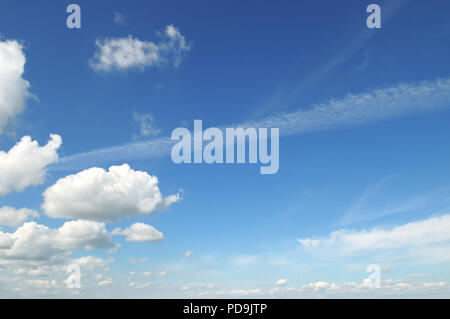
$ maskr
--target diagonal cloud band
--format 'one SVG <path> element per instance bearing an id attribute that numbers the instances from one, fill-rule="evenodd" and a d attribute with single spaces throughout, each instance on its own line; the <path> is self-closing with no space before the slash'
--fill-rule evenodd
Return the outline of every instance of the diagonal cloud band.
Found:
<path id="1" fill-rule="evenodd" d="M 250 127 L 265 128 L 279 127 L 281 136 L 289 136 L 327 130 L 355 127 L 410 115 L 441 110 L 450 107 L 450 78 L 415 83 L 401 83 L 391 87 L 373 90 L 369 92 L 357 94 L 350 94 L 340 99 L 332 99 L 324 103 L 316 105 L 308 109 L 302 109 L 288 113 L 284 112 L 271 115 L 258 120 L 245 122 L 223 127 Z M 167 137 L 161 137 L 152 140 L 141 142 L 133 142 L 121 145 L 99 149 L 62 158 L 58 163 L 51 165 L 50 170 L 71 170 L 100 162 L 117 161 L 141 158 L 156 158 L 170 155 L 170 148 L 175 144 Z"/>

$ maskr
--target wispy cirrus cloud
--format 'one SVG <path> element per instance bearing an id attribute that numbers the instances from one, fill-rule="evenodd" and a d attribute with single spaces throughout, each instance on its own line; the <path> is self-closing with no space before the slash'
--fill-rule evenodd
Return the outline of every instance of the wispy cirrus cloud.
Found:
<path id="1" fill-rule="evenodd" d="M 425 81 L 418 83 L 401 83 L 392 87 L 377 89 L 368 92 L 356 94 L 350 94 L 340 99 L 331 99 L 324 103 L 316 105 L 308 109 L 303 109 L 289 113 L 279 113 L 255 121 L 251 121 L 241 124 L 245 127 L 279 127 L 281 135 L 287 136 L 312 132 L 359 126 L 402 117 L 408 115 L 433 111 L 444 108 L 450 107 L 450 78 L 431 81 Z"/>
<path id="2" fill-rule="evenodd" d="M 170 150 L 174 143 L 167 137 L 162 137 L 146 141 L 138 141 L 110 147 L 101 148 L 99 149 L 72 155 L 62 158 L 59 162 L 51 166 L 51 170 L 76 170 L 94 165 L 99 165 L 99 163 L 110 162 L 120 163 L 124 160 L 144 158 L 156 158 L 163 157 L 170 154 Z"/>
<path id="3" fill-rule="evenodd" d="M 387 176 L 365 190 L 363 194 L 354 202 L 340 219 L 336 225 L 342 226 L 369 220 L 374 220 L 386 216 L 395 214 L 415 212 L 426 209 L 436 211 L 444 211 L 450 207 L 450 186 L 446 186 L 424 193 L 407 198 L 392 205 L 386 207 L 386 198 L 381 199 L 380 193 L 386 188 L 384 191 L 388 191 L 387 184 L 392 180 L 392 176 Z"/>
<path id="4" fill-rule="evenodd" d="M 450 78 L 414 83 L 401 83 L 390 87 L 382 88 L 360 93 L 351 93 L 342 98 L 329 100 L 323 103 L 289 113 L 285 112 L 277 113 L 257 120 L 238 123 L 223 127 L 280 127 L 280 136 L 286 136 L 297 135 L 306 133 L 355 127 L 401 118 L 410 115 L 436 111 L 450 107 Z M 169 155 L 174 142 L 167 137 L 160 137 L 148 141 L 127 143 L 122 145 L 77 154 L 63 158 L 58 164 L 54 165 L 52 169 L 72 169 L 77 168 L 81 165 L 94 164 L 99 161 L 118 161 L 135 158 L 155 158 Z"/>
<path id="5" fill-rule="evenodd" d="M 66 259 L 67 253 L 76 250 L 90 250 L 100 248 L 108 248 L 112 246 L 111 240 L 111 236 L 106 229 L 104 223 L 77 220 L 73 220 L 64 223 L 61 227 L 54 229 L 48 228 L 47 226 L 38 224 L 35 222 L 28 222 L 19 227 L 12 233 L 0 232 L 0 263 L 16 263 L 23 264 L 27 262 L 39 262 L 45 264 L 65 263 Z"/>

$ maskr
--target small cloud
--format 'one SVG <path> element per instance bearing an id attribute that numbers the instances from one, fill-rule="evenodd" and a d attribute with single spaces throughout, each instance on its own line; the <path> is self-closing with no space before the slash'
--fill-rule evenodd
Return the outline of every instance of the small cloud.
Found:
<path id="1" fill-rule="evenodd" d="M 144 272 L 140 275 L 145 276 L 146 276 L 146 277 L 151 275 L 155 273 L 151 272 L 147 271 L 149 272 Z"/>
<path id="2" fill-rule="evenodd" d="M 192 255 L 193 251 L 191 250 L 187 250 L 184 254 L 185 257 L 190 257 L 188 256 Z"/>
<path id="3" fill-rule="evenodd" d="M 146 283 L 134 286 L 136 287 L 134 288 L 141 289 L 151 286 L 150 285 L 152 284 L 149 282 Z"/>
<path id="4" fill-rule="evenodd" d="M 275 285 L 280 286 L 285 286 L 288 282 L 288 280 L 286 279 L 282 279 L 278 280 L 275 284 Z"/>
<path id="5" fill-rule="evenodd" d="M 17 209 L 9 206 L 0 207 L 0 226 L 18 227 L 23 224 L 26 220 L 34 218 L 39 218 L 39 214 L 37 211 L 26 208 Z"/>
<path id="6" fill-rule="evenodd" d="M 167 272 L 161 272 L 157 275 L 160 277 L 163 277 L 167 275 Z"/>
<path id="7" fill-rule="evenodd" d="M 190 51 L 192 44 L 186 41 L 185 38 L 177 28 L 169 24 L 163 32 L 157 32 L 159 42 L 143 41 L 131 36 L 119 38 L 114 38 L 96 39 L 96 46 L 97 48 L 93 58 L 90 59 L 89 64 L 92 69 L 99 72 L 109 72 L 116 71 L 137 70 L 142 71 L 149 68 L 156 67 L 160 68 L 168 65 L 172 65 L 176 68 L 180 65 L 186 54 Z"/>
<path id="8" fill-rule="evenodd" d="M 270 294 L 274 294 L 278 292 L 279 290 L 279 288 L 274 288 L 270 290 L 269 293 Z"/>
<path id="9" fill-rule="evenodd" d="M 310 288 L 314 290 L 312 291 L 316 291 L 315 292 L 327 289 L 331 286 L 328 282 L 319 281 L 315 283 L 310 283 L 309 285 L 305 285 L 302 287 L 306 288 Z M 332 285 L 334 285 L 333 283 Z"/>
<path id="10" fill-rule="evenodd" d="M 127 21 L 126 15 L 125 17 L 122 13 L 116 12 L 114 14 L 114 20 L 113 18 L 114 23 L 119 24 L 117 25 L 122 25 L 126 23 Z"/>
<path id="11" fill-rule="evenodd" d="M 106 279 L 98 283 L 98 286 L 104 287 L 109 286 L 115 283 L 115 281 L 111 278 L 106 278 Z"/>
<path id="12" fill-rule="evenodd" d="M 107 250 L 107 253 L 112 254 L 117 252 L 122 246 L 120 243 L 115 243 L 111 248 Z"/>
<path id="13" fill-rule="evenodd" d="M 155 229 L 153 226 L 142 223 L 134 223 L 130 227 L 123 230 L 119 228 L 115 228 L 112 232 L 113 235 L 122 235 L 126 236 L 126 241 L 137 242 L 157 242 L 163 240 L 164 237 L 162 233 Z"/>
<path id="14" fill-rule="evenodd" d="M 153 115 L 148 113 L 144 114 L 140 114 L 135 112 L 134 111 L 133 116 L 134 121 L 138 123 L 139 125 L 139 135 L 143 137 L 157 136 L 159 135 L 161 131 L 154 123 L 154 119 Z M 139 136 L 133 136 L 136 138 Z"/>

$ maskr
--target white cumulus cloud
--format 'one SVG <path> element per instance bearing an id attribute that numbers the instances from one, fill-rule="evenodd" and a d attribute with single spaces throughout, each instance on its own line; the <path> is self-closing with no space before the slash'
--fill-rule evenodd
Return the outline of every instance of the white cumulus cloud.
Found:
<path id="1" fill-rule="evenodd" d="M 160 38 L 160 42 L 142 41 L 131 36 L 120 38 L 109 38 L 96 41 L 97 50 L 94 56 L 90 61 L 90 65 L 94 70 L 107 72 L 112 71 L 122 71 L 130 69 L 144 70 L 146 68 L 165 65 L 169 63 L 178 66 L 181 62 L 186 52 L 190 50 L 191 44 L 187 43 L 184 37 L 177 28 L 169 24 L 163 32 L 156 32 Z"/>
<path id="2" fill-rule="evenodd" d="M 172 195 L 164 198 L 159 190 L 157 177 L 149 175 L 148 173 L 131 169 L 129 165 L 125 164 L 120 166 L 111 166 L 108 171 L 101 168 L 91 168 L 58 180 L 55 184 L 47 189 L 44 193 L 44 202 L 41 207 L 49 217 L 58 218 L 66 218 L 85 219 L 103 221 L 112 221 L 121 216 L 128 217 L 150 214 L 169 207 L 173 203 L 180 199 L 179 195 Z"/>
<path id="3" fill-rule="evenodd" d="M 7 206 L 3 206 L 5 207 L 0 207 L 0 225 L 4 226 L 15 227 L 22 225 L 25 221 L 31 218 L 35 218 L 39 217 L 39 213 L 34 210 L 29 209 L 25 208 L 17 209 Z"/>
<path id="4" fill-rule="evenodd" d="M 14 243 L 14 239 L 7 233 L 2 233 L 0 230 L 0 249 L 7 249 L 11 248 Z"/>
<path id="5" fill-rule="evenodd" d="M 13 147 L 8 152 L 0 151 L 0 196 L 13 191 L 21 191 L 31 185 L 38 185 L 43 183 L 46 175 L 46 167 L 50 164 L 58 161 L 58 155 L 57 151 L 62 143 L 61 136 L 51 133 L 49 142 L 44 146 L 39 146 L 38 142 L 32 140 L 30 136 L 25 136 Z"/>
<path id="6" fill-rule="evenodd" d="M 288 282 L 288 280 L 286 279 L 282 279 L 278 280 L 275 284 L 278 286 L 285 286 Z"/>
<path id="7" fill-rule="evenodd" d="M 6 125 L 24 110 L 27 98 L 31 96 L 28 91 L 29 85 L 28 81 L 22 78 L 24 71 L 24 67 L 26 60 L 22 45 L 18 42 L 14 40 L 9 40 L 5 41 L 0 41 L 0 134 L 2 133 Z"/>
<path id="8" fill-rule="evenodd" d="M 107 248 L 111 246 L 111 236 L 105 228 L 105 224 L 91 221 L 76 220 L 67 222 L 57 229 L 51 229 L 46 226 L 38 224 L 35 222 L 27 222 L 20 227 L 13 233 L 4 233 L 0 232 L 0 246 L 5 246 L 0 251 L 0 259 L 19 260 L 39 260 L 43 261 L 56 260 L 62 261 L 66 253 L 75 250 L 89 250 L 99 248 Z"/>
<path id="9" fill-rule="evenodd" d="M 112 233 L 115 235 L 126 235 L 126 241 L 137 242 L 156 242 L 160 241 L 164 239 L 163 233 L 154 228 L 153 226 L 142 223 L 134 223 L 130 227 L 123 230 L 119 228 L 114 229 Z"/>

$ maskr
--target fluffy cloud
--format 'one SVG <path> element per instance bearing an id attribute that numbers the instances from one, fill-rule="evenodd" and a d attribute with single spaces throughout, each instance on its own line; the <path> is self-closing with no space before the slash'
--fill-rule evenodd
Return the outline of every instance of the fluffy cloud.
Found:
<path id="1" fill-rule="evenodd" d="M 14 243 L 14 239 L 7 233 L 2 233 L 0 230 L 0 249 L 7 249 L 11 248 Z"/>
<path id="2" fill-rule="evenodd" d="M 320 282 L 311 283 L 302 287 L 305 289 L 311 289 L 315 292 L 320 291 L 327 289 L 328 289 L 331 287 L 336 287 L 336 285 L 334 284 L 329 284 L 328 282 L 318 281 Z"/>
<path id="3" fill-rule="evenodd" d="M 136 223 L 127 228 L 123 230 L 116 228 L 112 233 L 116 235 L 125 235 L 127 241 L 138 242 L 157 242 L 163 240 L 164 237 L 162 233 L 157 230 L 152 226 L 142 223 Z"/>
<path id="4" fill-rule="evenodd" d="M 46 166 L 57 161 L 58 157 L 57 151 L 63 141 L 60 136 L 55 134 L 51 134 L 49 142 L 44 146 L 40 146 L 37 142 L 32 140 L 28 135 L 24 137 L 12 148 L 8 152 L 0 151 L 0 196 L 13 191 L 21 191 L 31 185 L 38 185 L 43 183 L 46 175 Z"/>
<path id="5" fill-rule="evenodd" d="M 275 285 L 280 286 L 285 286 L 288 282 L 288 280 L 286 279 L 282 279 L 278 280 L 275 284 Z"/>
<path id="6" fill-rule="evenodd" d="M 12 40 L 0 41 L 0 134 L 1 134 L 6 125 L 24 110 L 27 98 L 31 95 L 28 93 L 29 84 L 22 76 L 24 72 L 24 67 L 26 60 L 23 50 L 22 45 L 16 41 Z"/>
<path id="7" fill-rule="evenodd" d="M 160 42 L 156 43 L 148 41 L 142 41 L 131 36 L 123 38 L 111 38 L 96 41 L 97 50 L 93 59 L 90 60 L 90 66 L 97 71 L 123 71 L 129 69 L 135 69 L 142 70 L 149 67 L 156 66 L 161 66 L 171 62 L 174 66 L 178 66 L 181 62 L 185 53 L 190 50 L 191 45 L 187 43 L 184 37 L 177 28 L 172 25 L 168 25 L 164 32 L 158 32 L 157 35 L 161 38 Z"/>
<path id="8" fill-rule="evenodd" d="M 317 253 L 320 252 L 351 256 L 361 255 L 365 253 L 380 256 L 384 252 L 388 252 L 392 257 L 392 251 L 396 250 L 395 258 L 413 258 L 430 263 L 434 263 L 449 260 L 450 252 L 450 215 L 444 215 L 439 217 L 432 217 L 423 221 L 412 222 L 386 230 L 378 228 L 367 230 L 358 231 L 340 230 L 331 233 L 328 237 L 315 239 L 308 238 L 297 240 L 303 247 Z"/>
<path id="9" fill-rule="evenodd" d="M 34 210 L 28 209 L 27 208 L 17 209 L 7 206 L 3 206 L 5 207 L 0 207 L 0 225 L 4 226 L 15 227 L 22 225 L 25 221 L 31 218 L 35 218 L 39 217 L 39 213 Z"/>
<path id="10" fill-rule="evenodd" d="M 115 260 L 112 258 L 105 260 L 101 258 L 93 256 L 87 256 L 76 259 L 72 260 L 71 263 L 74 264 L 78 265 L 83 270 L 93 271 L 104 267 L 110 263 L 111 263 Z"/>
<path id="11" fill-rule="evenodd" d="M 29 222 L 24 224 L 13 233 L 4 233 L 0 232 L 0 241 L 6 249 L 0 250 L 0 259 L 17 260 L 32 260 L 37 261 L 62 260 L 65 254 L 73 250 L 89 250 L 97 248 L 107 248 L 111 246 L 111 235 L 105 230 L 105 224 L 91 221 L 76 220 L 64 223 L 62 226 L 56 229 L 51 229 L 43 225 L 40 225 L 35 222 Z"/>
<path id="12" fill-rule="evenodd" d="M 180 199 L 179 195 L 173 195 L 163 198 L 158 186 L 158 178 L 141 171 L 135 171 L 125 164 L 121 166 L 111 166 L 108 171 L 101 168 L 90 168 L 74 175 L 70 175 L 58 180 L 55 184 L 47 189 L 44 193 L 44 202 L 41 206 L 47 215 L 54 218 L 69 218 L 105 221 L 112 221 L 121 216 L 130 217 L 136 215 L 150 214 L 156 211 L 168 208 L 173 203 Z"/>
<path id="13" fill-rule="evenodd" d="M 81 220 L 65 222 L 61 227 L 57 229 L 56 235 L 54 239 L 56 241 L 55 246 L 60 249 L 69 250 L 83 249 L 88 250 L 99 248 L 106 248 L 111 246 L 111 236 L 107 231 L 104 223 Z"/>

